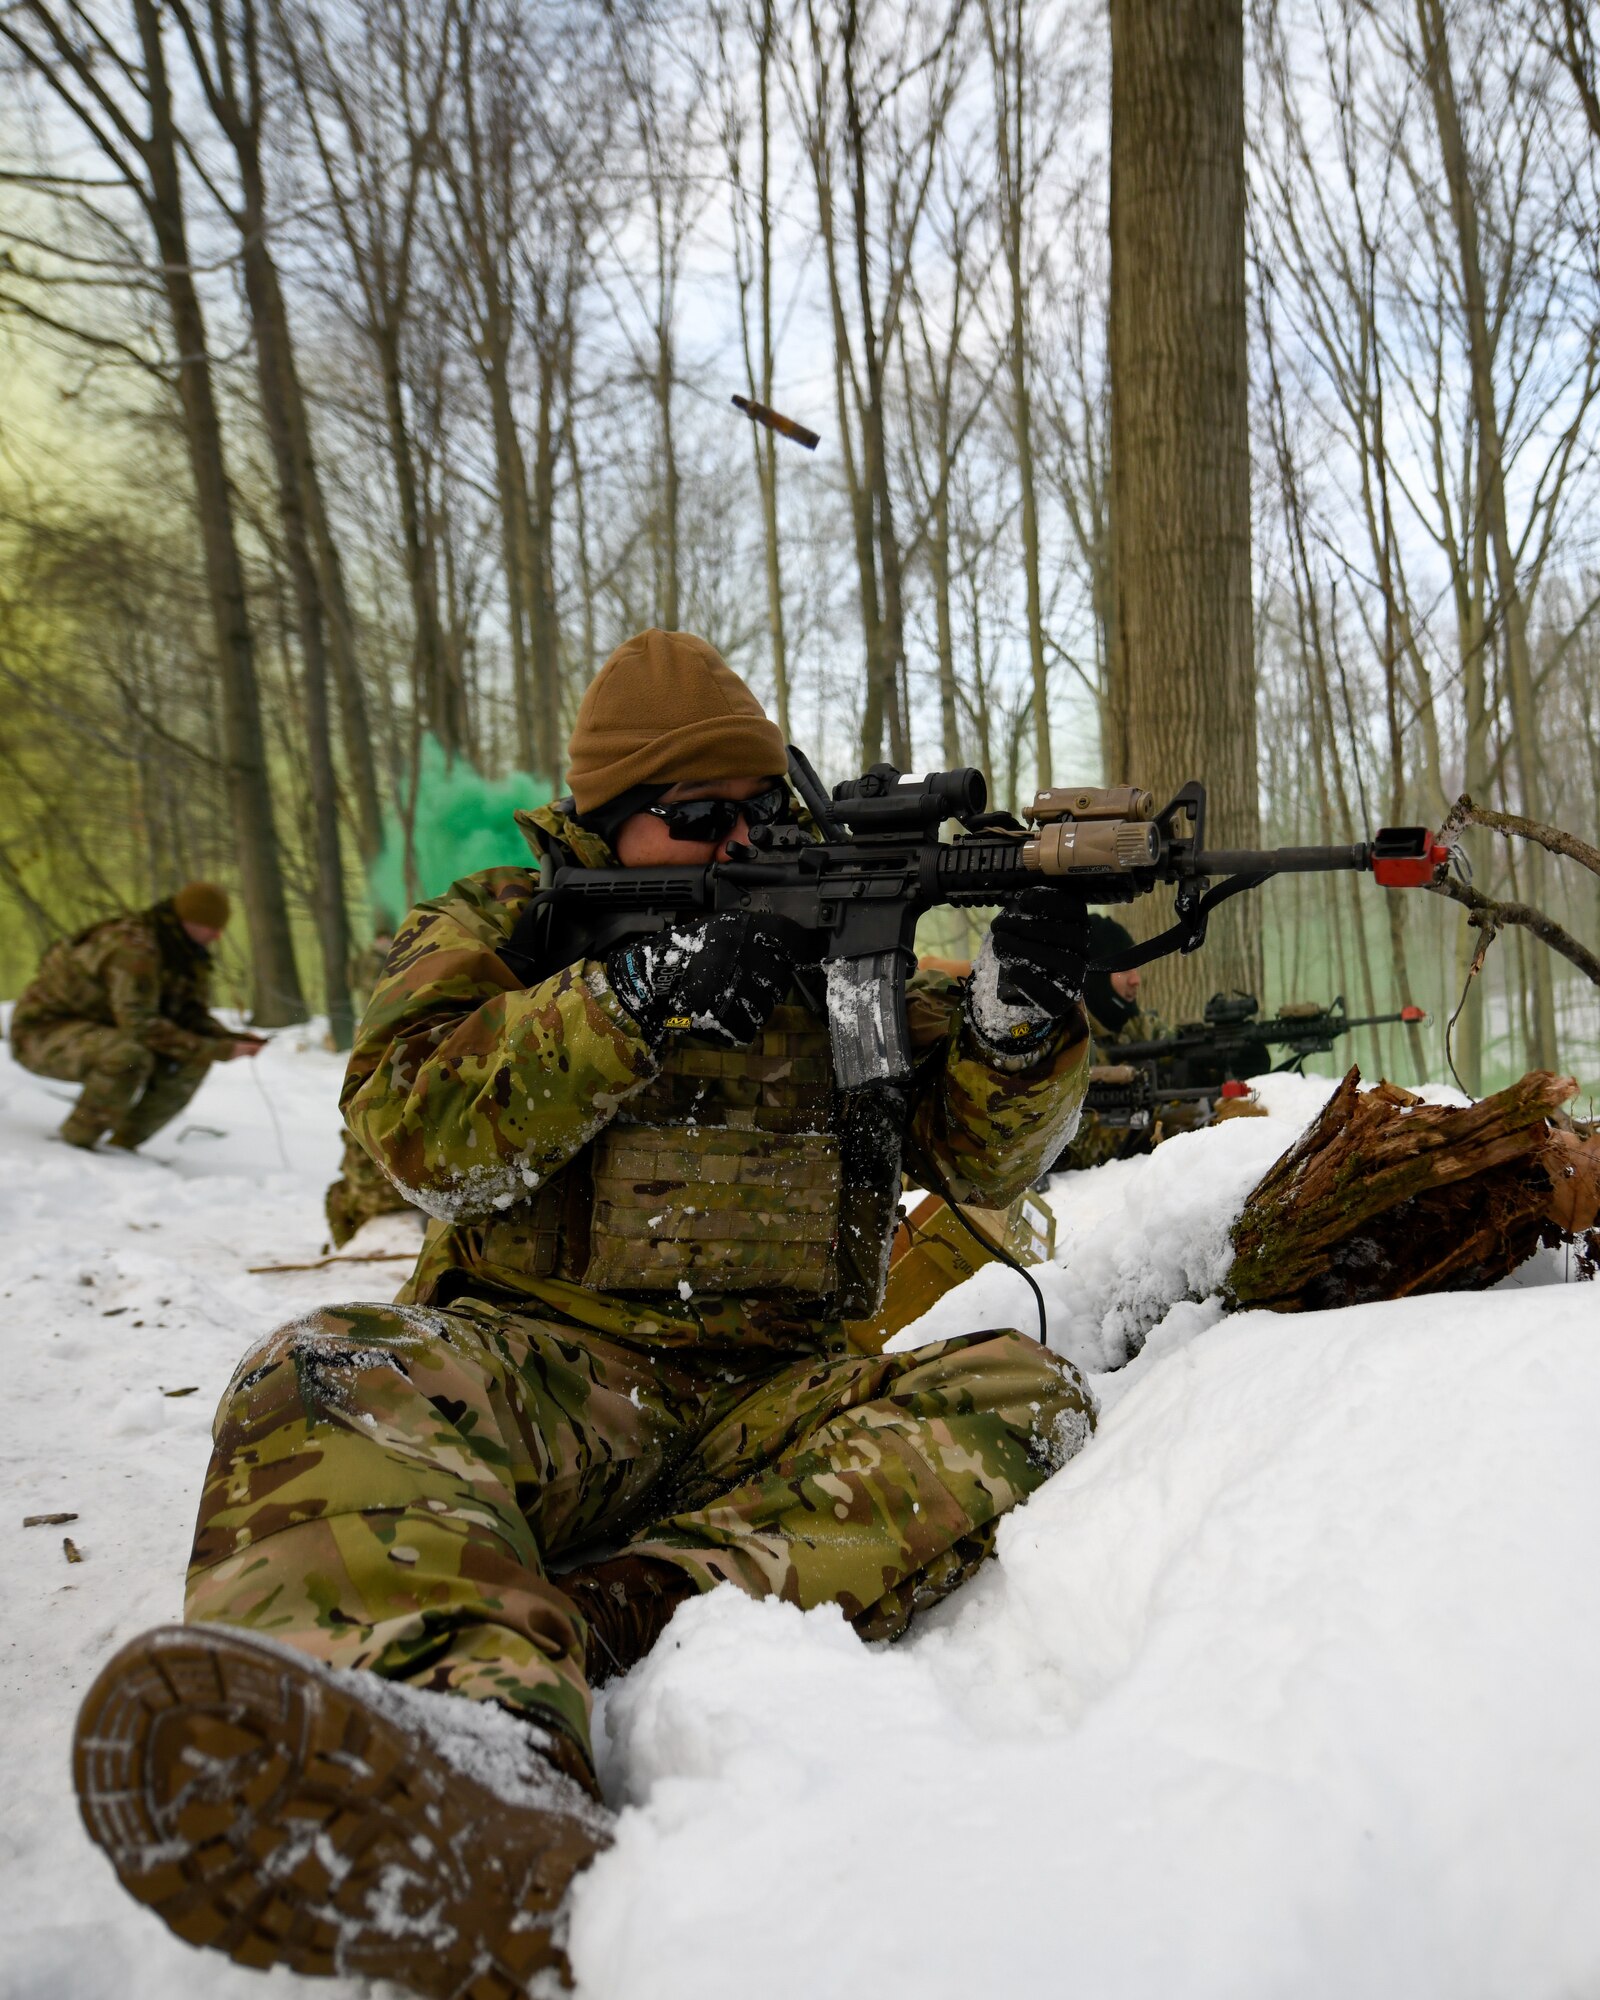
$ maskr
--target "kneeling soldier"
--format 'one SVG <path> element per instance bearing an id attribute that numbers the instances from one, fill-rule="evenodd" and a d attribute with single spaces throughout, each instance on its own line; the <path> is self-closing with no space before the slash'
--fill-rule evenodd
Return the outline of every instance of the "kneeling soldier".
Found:
<path id="1" fill-rule="evenodd" d="M 12 1053 L 21 1066 L 43 1077 L 81 1083 L 81 1096 L 59 1131 L 63 1140 L 88 1150 L 109 1133 L 110 1144 L 131 1151 L 160 1130 L 190 1101 L 213 1062 L 260 1053 L 261 1038 L 236 1034 L 208 1013 L 212 949 L 229 920 L 229 901 L 223 888 L 195 881 L 147 910 L 108 919 L 51 948 L 12 1011 Z"/>
<path id="2" fill-rule="evenodd" d="M 283 1329 L 244 1360 L 219 1410 L 188 1583 L 185 1625 L 136 1639 L 106 1667 L 80 1715 L 75 1773 L 86 1822 L 128 1886 L 184 1937 L 252 1963 L 388 1977 L 426 1994 L 519 1995 L 544 1967 L 565 1972 L 554 1921 L 569 1881 L 607 1840 L 589 1741 L 590 1687 L 643 1656 L 682 1600 L 722 1584 L 805 1607 L 837 1602 L 865 1640 L 889 1639 L 968 1576 L 992 1548 L 998 1521 L 1080 1447 L 1094 1422 L 1089 1392 L 1072 1367 L 1017 1331 L 987 1331 L 888 1356 L 848 1355 L 842 1321 L 876 1302 L 905 1170 L 938 1178 L 957 1199 L 1004 1206 L 1056 1154 L 1077 1113 L 1087 1064 L 1081 959 L 1035 916 L 1003 916 L 982 949 L 968 997 L 917 1008 L 915 1081 L 892 1097 L 837 1094 L 806 934 L 745 912 L 687 917 L 668 936 L 518 976 L 513 936 L 547 858 L 593 867 L 709 864 L 758 823 L 797 814 L 780 733 L 709 644 L 653 630 L 624 643 L 586 691 L 570 750 L 571 799 L 520 817 L 535 862 L 470 876 L 408 916 L 365 1016 L 342 1094 L 347 1124 L 399 1188 L 435 1218 L 401 1304 L 332 1307 Z"/>

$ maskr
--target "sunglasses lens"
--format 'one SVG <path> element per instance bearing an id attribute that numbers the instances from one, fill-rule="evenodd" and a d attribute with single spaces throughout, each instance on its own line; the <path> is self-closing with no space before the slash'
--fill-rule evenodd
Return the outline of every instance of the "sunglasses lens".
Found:
<path id="1" fill-rule="evenodd" d="M 663 819 L 674 840 L 719 843 L 732 833 L 742 817 L 751 825 L 772 824 L 788 811 L 789 801 L 786 789 L 779 784 L 748 800 L 706 799 L 672 802 L 647 809 Z"/>
<path id="2" fill-rule="evenodd" d="M 672 803 L 660 809 L 672 837 L 679 840 L 699 842 L 717 842 L 727 837 L 737 823 L 740 807 L 734 802 L 716 799 L 706 799 Z"/>
<path id="3" fill-rule="evenodd" d="M 776 785 L 744 803 L 743 810 L 750 824 L 773 824 L 786 816 L 789 806 L 789 794 L 783 785 Z"/>

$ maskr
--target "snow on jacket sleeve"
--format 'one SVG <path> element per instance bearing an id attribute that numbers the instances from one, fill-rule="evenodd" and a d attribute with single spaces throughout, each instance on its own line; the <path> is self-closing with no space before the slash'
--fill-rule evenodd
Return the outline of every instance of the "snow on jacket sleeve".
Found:
<path id="1" fill-rule="evenodd" d="M 464 1222 L 486 1218 L 537 1189 L 596 1135 L 628 1094 L 659 1068 L 647 1042 L 615 997 L 598 962 L 581 961 L 525 990 L 498 955 L 534 885 L 528 869 L 498 868 L 464 879 L 407 917 L 364 1014 L 340 1096 L 350 1130 L 411 1202 L 438 1218 Z"/>
<path id="2" fill-rule="evenodd" d="M 217 1039 L 171 1019 L 162 1012 L 163 964 L 158 940 L 147 922 L 135 919 L 106 926 L 94 939 L 92 947 L 98 963 L 94 969 L 104 987 L 113 1022 L 158 1055 L 186 1064 L 213 1059 L 218 1054 Z M 218 1024 L 217 1037 L 228 1033 Z"/>
<path id="3" fill-rule="evenodd" d="M 1012 1064 L 986 1050 L 968 1023 L 953 981 L 943 997 L 930 988 L 919 996 L 923 1013 L 942 997 L 949 1015 L 941 1046 L 919 1066 L 919 1087 L 904 1162 L 909 1177 L 937 1186 L 941 1180 L 958 1201 L 1004 1207 L 1045 1170 L 1076 1131 L 1088 1079 L 1089 1041 L 1081 1011 L 1064 1023 L 1040 1053 Z M 930 987 L 924 976 L 913 985 Z"/>

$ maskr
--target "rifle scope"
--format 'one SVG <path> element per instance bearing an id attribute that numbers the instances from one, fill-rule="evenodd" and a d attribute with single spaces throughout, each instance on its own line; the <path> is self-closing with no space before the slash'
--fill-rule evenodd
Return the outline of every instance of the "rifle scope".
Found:
<path id="1" fill-rule="evenodd" d="M 891 765 L 878 763 L 857 779 L 847 780 L 834 787 L 832 817 L 859 833 L 934 833 L 947 818 L 964 822 L 984 812 L 987 805 L 987 785 L 983 772 L 970 766 L 920 776 L 902 775 Z"/>

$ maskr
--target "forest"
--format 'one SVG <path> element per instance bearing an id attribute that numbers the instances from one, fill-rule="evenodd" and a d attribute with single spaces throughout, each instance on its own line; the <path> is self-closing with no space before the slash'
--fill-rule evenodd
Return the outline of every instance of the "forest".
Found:
<path id="1" fill-rule="evenodd" d="M 326 1013 L 335 1047 L 351 1035 L 350 962 L 380 919 L 468 867 L 518 856 L 508 809 L 562 789 L 562 749 L 583 686 L 618 640 L 650 624 L 704 633 L 833 780 L 884 757 L 903 770 L 977 763 L 1008 806 L 1053 783 L 1208 784 L 1214 830 L 1232 844 L 1350 841 L 1381 824 L 1441 824 L 1459 796 L 1591 843 L 1600 830 L 1600 81 L 1584 0 L 1109 0 L 544 0 L 12 0 L 0 26 L 0 993 L 15 994 L 49 940 L 203 874 L 237 892 L 221 993 L 267 1027 Z M 1429 1012 L 1427 1027 L 1362 1031 L 1349 1057 L 1407 1084 L 1454 1077 L 1473 1094 L 1538 1067 L 1600 1085 L 1600 880 L 1558 852 L 1475 823 L 1462 838 L 1473 878 L 1403 902 L 1339 876 L 1298 878 L 1237 902 L 1207 951 L 1150 981 L 1168 1019 L 1190 1019 L 1213 989 Z M 746 419 L 734 396 L 774 407 L 821 436 L 815 451 Z"/>

